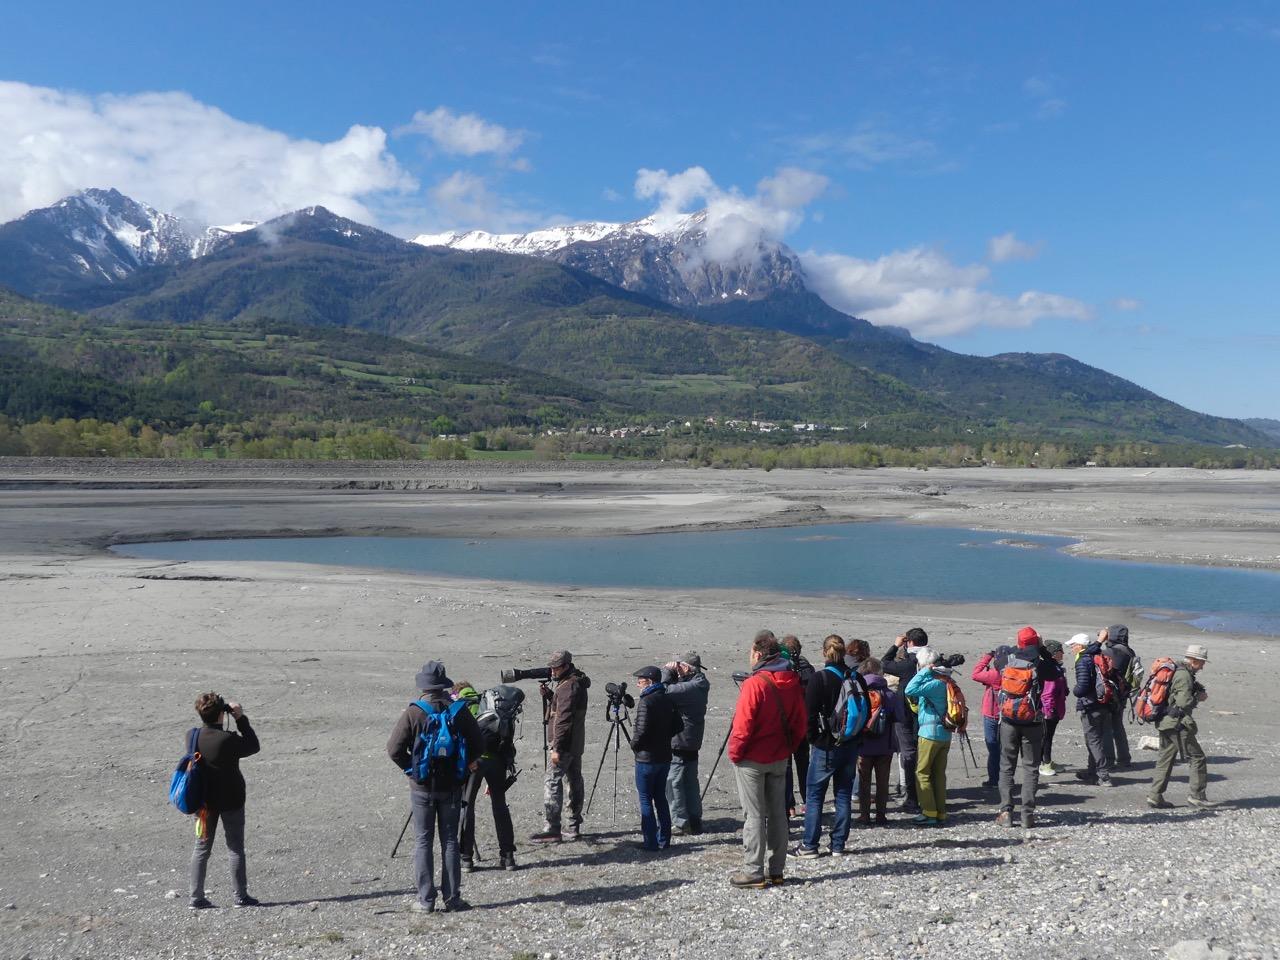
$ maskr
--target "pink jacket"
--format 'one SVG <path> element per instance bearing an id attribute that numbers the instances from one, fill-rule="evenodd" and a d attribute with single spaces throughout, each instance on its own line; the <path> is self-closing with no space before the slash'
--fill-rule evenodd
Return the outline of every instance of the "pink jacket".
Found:
<path id="1" fill-rule="evenodd" d="M 991 665 L 993 658 L 992 652 L 982 655 L 975 664 L 971 675 L 971 679 L 984 685 L 984 692 L 982 704 L 982 714 L 985 718 L 998 719 L 999 715 L 999 708 L 997 695 L 1001 682 L 1000 672 Z"/>
<path id="2" fill-rule="evenodd" d="M 1041 701 L 1045 719 L 1060 720 L 1066 716 L 1066 703 L 1069 684 L 1064 673 L 1060 671 L 1058 677 L 1054 680 L 1045 682 L 1042 689 Z"/>

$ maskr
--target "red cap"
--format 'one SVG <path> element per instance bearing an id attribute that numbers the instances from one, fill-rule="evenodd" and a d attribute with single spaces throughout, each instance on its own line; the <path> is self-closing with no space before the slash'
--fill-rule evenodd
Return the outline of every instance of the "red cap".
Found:
<path id="1" fill-rule="evenodd" d="M 1017 643 L 1019 647 L 1027 647 L 1039 645 L 1041 639 L 1035 629 L 1030 626 L 1026 626 L 1019 631 L 1017 635 Z"/>

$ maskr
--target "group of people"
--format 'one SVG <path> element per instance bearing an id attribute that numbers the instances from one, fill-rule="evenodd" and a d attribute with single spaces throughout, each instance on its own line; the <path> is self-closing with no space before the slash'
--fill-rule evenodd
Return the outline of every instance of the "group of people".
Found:
<path id="1" fill-rule="evenodd" d="M 897 755 L 904 809 L 921 827 L 946 824 L 947 761 L 954 736 L 965 734 L 967 707 L 952 674 L 964 657 L 940 655 L 921 628 L 902 633 L 879 659 L 864 642 L 831 635 L 823 640 L 821 668 L 804 659 L 798 639 L 762 629 L 751 642 L 748 672 L 733 674 L 740 689 L 725 745 L 741 799 L 743 867 L 729 878 L 735 888 L 763 888 L 784 882 L 792 814 L 803 814 L 802 838 L 793 855 L 803 859 L 820 857 L 824 825 L 832 857 L 852 853 L 851 828 L 886 824 Z M 998 825 L 1014 826 L 1016 772 L 1022 770 L 1020 823 L 1031 827 L 1039 779 L 1061 773 L 1051 748 L 1070 693 L 1075 696 L 1088 750 L 1087 766 L 1076 775 L 1089 784 L 1109 785 L 1113 769 L 1131 764 L 1123 713 L 1138 696 L 1159 733 L 1160 749 L 1147 804 L 1162 809 L 1173 765 L 1180 755 L 1190 764 L 1190 805 L 1207 806 L 1205 755 L 1196 738 L 1195 707 L 1208 696 L 1196 677 L 1209 660 L 1206 648 L 1193 644 L 1181 662 L 1156 661 L 1163 686 L 1154 692 L 1123 626 L 1112 626 L 1092 637 L 1077 633 L 1065 646 L 1024 627 L 1015 642 L 982 655 L 971 676 L 984 687 L 982 713 L 987 759 L 985 787 L 999 787 Z M 469 910 L 461 895 L 462 874 L 476 869 L 475 806 L 482 786 L 490 796 L 501 870 L 517 870 L 515 833 L 506 794 L 518 774 L 510 709 L 524 693 L 502 686 L 482 694 L 471 683 L 451 681 L 442 662 L 430 660 L 414 677 L 421 694 L 398 718 L 386 747 L 390 760 L 409 777 L 417 910 Z M 696 651 L 676 660 L 635 670 L 634 727 L 628 738 L 634 755 L 642 851 L 661 852 L 675 837 L 704 831 L 698 767 L 711 685 Z M 231 860 L 235 906 L 257 906 L 248 892 L 244 852 L 245 788 L 238 761 L 259 751 L 257 736 L 240 706 L 209 692 L 195 702 L 203 726 L 188 733 L 204 771 L 207 805 L 200 811 L 190 876 L 192 909 L 208 908 L 203 882 L 217 824 L 221 821 Z M 542 829 L 529 838 L 538 845 L 575 841 L 581 836 L 589 679 L 563 649 L 550 657 L 540 686 L 546 749 Z M 834 812 L 829 824 L 823 823 L 827 792 L 833 793 Z M 439 883 L 434 866 L 437 841 L 442 858 Z M 238 729 L 223 729 L 228 714 Z"/>

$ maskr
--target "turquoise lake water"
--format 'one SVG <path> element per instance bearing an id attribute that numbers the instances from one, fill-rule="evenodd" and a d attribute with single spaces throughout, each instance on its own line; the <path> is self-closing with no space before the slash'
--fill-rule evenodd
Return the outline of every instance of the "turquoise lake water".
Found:
<path id="1" fill-rule="evenodd" d="M 871 598 L 906 598 L 934 601 L 1016 601 L 1134 607 L 1158 619 L 1170 616 L 1206 630 L 1280 635 L 1280 573 L 1091 559 L 1061 552 L 1070 539 L 888 523 L 860 523 L 771 529 L 585 538 L 510 538 L 475 540 L 452 538 L 354 537 L 200 540 L 126 545 L 114 549 L 128 556 L 168 560 L 279 561 L 378 568 L 406 572 L 577 586 L 661 588 L 730 588 Z"/>

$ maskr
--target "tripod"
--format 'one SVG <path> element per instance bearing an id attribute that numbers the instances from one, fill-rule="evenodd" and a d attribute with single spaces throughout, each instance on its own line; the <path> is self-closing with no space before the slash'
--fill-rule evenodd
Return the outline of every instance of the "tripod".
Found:
<path id="1" fill-rule="evenodd" d="M 726 733 L 702 791 L 700 799 L 704 800 L 713 778 L 719 763 L 727 747 L 727 744 L 732 732 L 732 722 L 731 720 L 730 728 Z M 735 673 L 732 678 L 736 686 L 740 689 L 742 684 L 749 674 L 743 673 Z"/>
<path id="2" fill-rule="evenodd" d="M 631 745 L 631 736 L 627 726 L 627 708 L 621 704 L 615 705 L 611 703 L 606 706 L 606 717 L 611 725 L 610 731 L 606 736 L 603 750 L 586 808 L 586 814 L 590 812 L 592 802 L 604 764 L 612 744 L 614 758 L 613 779 L 613 820 L 616 821 L 618 773 L 618 757 L 621 741 L 624 735 L 629 746 Z"/>

